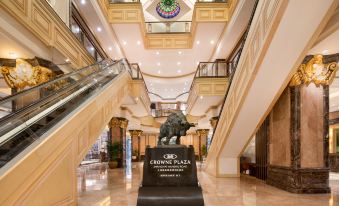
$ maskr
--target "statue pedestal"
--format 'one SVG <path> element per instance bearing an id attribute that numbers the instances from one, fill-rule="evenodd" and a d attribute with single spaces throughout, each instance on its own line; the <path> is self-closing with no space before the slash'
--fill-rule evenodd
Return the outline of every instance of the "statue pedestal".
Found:
<path id="1" fill-rule="evenodd" d="M 142 184 L 139 189 L 137 205 L 140 206 L 154 206 L 159 205 L 163 206 L 167 205 L 184 206 L 203 206 L 204 204 L 202 192 L 201 188 L 198 183 L 194 149 L 192 146 L 187 147 L 182 145 L 170 145 L 166 146 L 158 146 L 154 148 L 146 147 L 145 158 L 143 170 L 143 177 Z"/>

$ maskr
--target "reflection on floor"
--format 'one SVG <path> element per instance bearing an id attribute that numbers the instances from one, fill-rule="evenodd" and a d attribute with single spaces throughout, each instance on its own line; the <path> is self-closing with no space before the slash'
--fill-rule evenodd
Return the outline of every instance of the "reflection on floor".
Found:
<path id="1" fill-rule="evenodd" d="M 261 181 L 250 177 L 244 176 L 240 178 L 215 178 L 199 170 L 199 180 L 202 186 L 206 206 L 223 206 L 227 205 L 232 206 L 319 206 L 339 206 L 339 174 L 331 173 L 330 183 L 332 190 L 331 194 L 302 195 L 292 194 L 267 185 Z M 78 170 L 78 205 L 104 206 L 108 205 L 121 206 L 136 206 L 138 188 L 141 181 L 142 164 L 133 164 L 132 177 L 126 176 L 123 169 L 107 169 L 106 164 L 94 164 L 81 166 Z"/>

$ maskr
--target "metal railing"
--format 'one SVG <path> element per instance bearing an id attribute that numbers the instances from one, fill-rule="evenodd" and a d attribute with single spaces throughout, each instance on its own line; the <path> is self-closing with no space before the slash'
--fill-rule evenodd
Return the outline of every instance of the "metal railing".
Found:
<path id="1" fill-rule="evenodd" d="M 156 22 L 145 22 L 146 28 L 147 33 L 189 33 L 191 30 L 191 26 L 192 22 L 190 21 L 158 21 Z"/>
<path id="2" fill-rule="evenodd" d="M 173 102 L 166 103 L 162 102 L 158 102 L 156 103 L 152 103 L 153 107 L 151 112 L 153 117 L 157 118 L 160 117 L 167 117 L 171 114 L 175 112 L 182 112 L 185 114 L 187 106 L 187 104 L 182 102 Z"/>
<path id="3" fill-rule="evenodd" d="M 227 0 L 197 0 L 198 3 L 226 3 L 229 1 Z"/>
<path id="4" fill-rule="evenodd" d="M 226 61 L 217 61 L 215 62 L 201 62 L 199 63 L 196 71 L 195 78 L 214 77 L 227 77 L 229 76 L 229 72 L 228 65 Z"/>
<path id="5" fill-rule="evenodd" d="M 141 1 L 139 0 L 109 0 L 109 3 L 113 4 L 116 3 L 138 3 Z"/>
<path id="6" fill-rule="evenodd" d="M 132 79 L 137 80 L 144 80 L 142 73 L 140 69 L 139 64 L 135 63 L 131 63 L 130 66 L 130 74 L 132 78 Z"/>

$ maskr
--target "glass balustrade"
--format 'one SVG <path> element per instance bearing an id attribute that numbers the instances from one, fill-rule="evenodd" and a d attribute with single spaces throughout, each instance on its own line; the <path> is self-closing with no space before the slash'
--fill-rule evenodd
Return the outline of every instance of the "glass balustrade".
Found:
<path id="1" fill-rule="evenodd" d="M 195 78 L 206 77 L 227 77 L 229 74 L 228 68 L 228 64 L 224 61 L 221 61 L 217 62 L 200 62 L 197 69 Z"/>
<path id="2" fill-rule="evenodd" d="M 147 33 L 189 33 L 191 30 L 191 26 L 192 22 L 190 21 L 166 21 L 164 22 L 146 22 L 146 29 Z"/>

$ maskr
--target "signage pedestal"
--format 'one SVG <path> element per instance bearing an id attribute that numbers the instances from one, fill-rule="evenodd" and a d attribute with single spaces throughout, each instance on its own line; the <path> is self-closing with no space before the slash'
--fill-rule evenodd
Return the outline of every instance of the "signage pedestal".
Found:
<path id="1" fill-rule="evenodd" d="M 195 159 L 194 148 L 191 146 L 187 147 L 183 145 L 168 145 L 166 146 L 159 146 L 152 148 L 148 147 L 146 148 L 144 165 L 143 170 L 143 180 L 139 190 L 137 205 L 140 206 L 157 206 L 155 205 L 168 206 L 172 205 L 177 206 L 203 206 L 204 204 L 201 187 L 199 185 L 197 177 L 197 171 Z"/>

